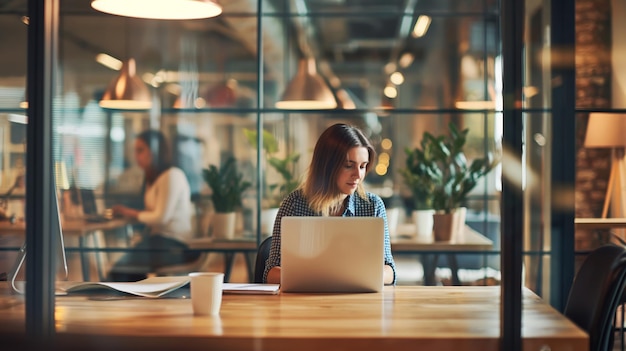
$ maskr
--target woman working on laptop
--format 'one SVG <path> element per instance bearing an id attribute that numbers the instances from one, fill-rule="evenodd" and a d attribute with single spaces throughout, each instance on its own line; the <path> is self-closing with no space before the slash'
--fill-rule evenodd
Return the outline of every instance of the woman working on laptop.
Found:
<path id="1" fill-rule="evenodd" d="M 184 253 L 188 246 L 182 241 L 192 237 L 191 217 L 192 209 L 190 202 L 190 187 L 186 176 L 181 169 L 172 166 L 171 155 L 165 137 L 161 132 L 154 130 L 148 130 L 139 134 L 135 140 L 134 151 L 137 164 L 144 172 L 144 210 L 139 210 L 120 205 L 113 206 L 113 211 L 117 215 L 133 219 L 145 224 L 150 228 L 149 235 L 145 236 L 135 247 L 139 251 L 128 253 L 117 262 L 111 270 L 108 280 L 115 281 L 134 281 L 146 278 L 147 274 L 160 267 L 191 262 L 198 258 L 199 253 Z"/>
<path id="2" fill-rule="evenodd" d="M 377 195 L 364 191 L 363 181 L 372 165 L 371 161 L 376 157 L 376 152 L 368 139 L 358 128 L 345 124 L 335 124 L 326 129 L 319 138 L 316 144 L 306 177 L 297 190 L 288 195 L 281 204 L 275 222 L 272 238 L 272 243 L 264 274 L 264 282 L 276 284 L 280 283 L 281 265 L 281 219 L 285 216 L 369 216 L 383 217 L 385 223 L 384 248 L 384 284 L 396 284 L 395 265 L 391 252 L 385 207 L 381 198 Z"/>

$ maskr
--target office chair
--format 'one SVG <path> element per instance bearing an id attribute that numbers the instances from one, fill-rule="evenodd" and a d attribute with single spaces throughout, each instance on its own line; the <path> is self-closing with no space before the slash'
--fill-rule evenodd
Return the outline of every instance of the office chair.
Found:
<path id="1" fill-rule="evenodd" d="M 254 283 L 263 283 L 263 277 L 265 266 L 266 261 L 269 256 L 272 241 L 272 237 L 270 236 L 261 242 L 260 246 L 258 247 L 255 265 L 254 279 Z"/>
<path id="2" fill-rule="evenodd" d="M 569 294 L 564 312 L 563 314 L 588 333 L 590 344 L 590 350 L 599 351 L 608 351 L 612 349 L 613 345 L 614 328 L 613 323 L 618 305 L 620 304 L 623 292 L 626 285 L 626 248 L 610 244 L 594 249 L 584 261 L 576 275 Z"/>

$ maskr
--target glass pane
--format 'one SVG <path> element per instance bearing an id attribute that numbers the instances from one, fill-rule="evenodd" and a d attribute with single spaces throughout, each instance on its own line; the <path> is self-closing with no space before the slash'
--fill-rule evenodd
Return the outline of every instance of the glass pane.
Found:
<path id="1" fill-rule="evenodd" d="M 27 1 L 14 1 L 7 5 L 0 5 L 0 33 L 12 33 L 0 37 L 0 47 L 3 63 L 0 69 L 0 228 L 0 280 L 15 280 L 21 283 L 26 279 L 25 266 L 16 271 L 21 255 L 18 250 L 25 244 L 25 205 L 26 186 L 25 182 L 26 160 L 27 97 L 26 92 L 27 50 Z M 13 304 L 18 312 L 23 300 L 7 284 L 1 293 L 3 300 Z M 3 326 L 3 332 L 8 333 L 12 331 L 23 332 L 23 325 Z M 23 283 L 18 288 L 23 290 Z"/>
<path id="2" fill-rule="evenodd" d="M 558 265 L 553 266 L 551 214 L 554 209 L 550 199 L 553 189 L 559 187 L 559 184 L 553 184 L 552 173 L 553 157 L 559 157 L 552 154 L 553 145 L 556 141 L 551 129 L 559 127 L 553 125 L 552 108 L 552 91 L 549 84 L 551 76 L 549 59 L 544 53 L 550 50 L 551 41 L 549 28 L 553 25 L 550 21 L 550 2 L 538 4 L 527 2 L 525 11 L 526 15 L 526 22 L 531 24 L 524 38 L 526 51 L 524 58 L 524 67 L 523 114 L 524 132 L 523 136 L 524 150 L 523 156 L 524 177 L 522 185 L 524 189 L 524 215 L 523 284 L 547 300 L 551 299 L 555 293 L 551 288 L 557 285 L 551 284 L 552 279 L 558 279 L 552 275 Z"/>
<path id="3" fill-rule="evenodd" d="M 186 240 L 217 235 L 214 228 L 216 207 L 212 199 L 212 190 L 202 173 L 212 165 L 220 168 L 231 156 L 235 159 L 238 170 L 251 185 L 241 196 L 235 226 L 235 236 L 254 240 L 256 214 L 256 151 L 248 146 L 243 130 L 256 128 L 255 114 L 258 86 L 256 43 L 256 4 L 248 1 L 250 8 L 236 8 L 242 5 L 225 4 L 222 15 L 208 20 L 180 21 L 138 20 L 98 13 L 83 2 L 62 1 L 61 7 L 60 59 L 62 63 L 61 75 L 62 107 L 54 117 L 59 125 L 56 129 L 55 156 L 67 169 L 70 187 L 67 191 L 64 212 L 67 219 L 78 220 L 84 215 L 85 203 L 77 194 L 77 188 L 93 190 L 99 212 L 121 205 L 134 210 L 148 210 L 144 196 L 146 191 L 145 172 L 136 156 L 135 145 L 137 135 L 148 129 L 159 130 L 164 136 L 172 157 L 172 164 L 183 172 L 189 187 L 189 210 L 183 214 Z M 107 279 L 109 271 L 128 254 L 137 254 L 135 246 L 143 241 L 141 236 L 156 225 L 139 221 L 130 228 L 124 226 L 99 232 L 89 242 L 89 246 L 104 247 L 110 250 L 87 255 L 95 260 L 81 262 L 86 250 L 78 237 L 68 238 L 72 279 Z M 145 86 L 150 96 L 150 108 L 136 111 L 129 108 L 105 109 L 99 105 L 110 83 L 120 76 L 120 66 L 131 58 L 135 60 L 136 74 L 141 86 Z M 129 271 L 140 267 L 134 263 L 127 267 Z M 109 55 L 108 60 L 102 60 L 103 54 Z"/>
<path id="4" fill-rule="evenodd" d="M 623 180 L 624 171 L 623 167 L 624 157 L 623 137 L 626 102 L 624 95 L 624 59 L 622 54 L 626 41 L 622 35 L 624 28 L 623 17 L 626 12 L 626 8 L 622 2 L 610 1 L 597 8 L 588 6 L 577 7 L 575 30 L 576 36 L 575 55 L 576 117 L 576 204 L 575 213 L 577 218 L 591 221 L 590 225 L 576 225 L 575 249 L 577 269 L 590 251 L 608 243 L 623 245 L 626 234 L 622 224 L 609 228 L 605 222 L 607 218 L 619 221 L 626 216 Z"/>

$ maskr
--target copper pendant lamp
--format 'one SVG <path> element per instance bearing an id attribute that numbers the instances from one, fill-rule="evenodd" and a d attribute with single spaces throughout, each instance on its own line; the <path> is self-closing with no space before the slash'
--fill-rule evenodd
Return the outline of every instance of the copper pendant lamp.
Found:
<path id="1" fill-rule="evenodd" d="M 333 109 L 337 107 L 337 102 L 331 90 L 322 77 L 317 72 L 315 61 L 313 58 L 304 58 L 299 61 L 297 73 L 287 86 L 283 95 L 280 101 L 276 102 L 275 106 L 280 109 L 306 110 L 311 109 Z"/>
<path id="2" fill-rule="evenodd" d="M 146 110 L 151 108 L 152 104 L 152 99 L 151 94 L 147 86 L 136 74 L 136 63 L 134 59 L 130 57 L 122 66 L 119 76 L 114 79 L 108 86 L 99 103 L 102 108 L 113 109 L 136 110 Z"/>

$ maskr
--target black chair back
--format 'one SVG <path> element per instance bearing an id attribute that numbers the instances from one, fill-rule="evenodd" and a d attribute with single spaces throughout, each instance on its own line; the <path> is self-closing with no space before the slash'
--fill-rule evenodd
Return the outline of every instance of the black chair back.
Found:
<path id="1" fill-rule="evenodd" d="M 258 248 L 255 265 L 254 282 L 257 283 L 263 283 L 263 277 L 265 266 L 266 261 L 269 256 L 272 241 L 272 237 L 270 236 L 263 240 Z"/>
<path id="2" fill-rule="evenodd" d="M 589 334 L 590 342 L 590 350 L 599 351 L 607 351 L 612 349 L 614 332 L 613 321 L 626 284 L 626 248 L 614 245 L 606 245 L 592 251 L 585 259 L 576 275 L 569 294 L 564 313 L 572 321 Z"/>

